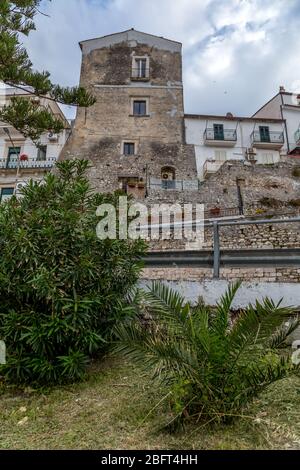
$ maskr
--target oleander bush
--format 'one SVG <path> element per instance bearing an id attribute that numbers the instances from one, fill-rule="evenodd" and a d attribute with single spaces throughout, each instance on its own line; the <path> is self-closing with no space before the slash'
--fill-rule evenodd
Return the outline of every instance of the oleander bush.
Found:
<path id="1" fill-rule="evenodd" d="M 137 281 L 141 267 L 141 257 L 146 249 L 143 241 L 99 240 L 96 234 L 96 227 L 99 220 L 96 215 L 96 208 L 102 203 L 112 203 L 117 207 L 118 194 L 94 194 L 86 177 L 87 161 L 75 160 L 58 163 L 56 173 L 47 175 L 44 182 L 31 182 L 24 188 L 22 197 L 12 199 L 0 205 L 0 338 L 6 342 L 7 354 L 7 364 L 0 367 L 0 373 L 9 381 L 17 383 L 36 382 L 40 384 L 59 383 L 82 378 L 90 357 L 106 350 L 111 339 L 111 331 L 117 319 L 126 313 L 125 301 L 127 293 Z"/>
<path id="2" fill-rule="evenodd" d="M 295 368 L 291 361 L 289 349 L 284 349 L 286 337 L 299 325 L 299 320 L 292 308 L 285 308 L 269 299 L 265 299 L 263 303 L 257 302 L 240 312 L 233 321 L 231 317 L 231 305 L 240 283 L 232 284 L 215 309 L 208 307 L 202 302 L 194 308 L 177 293 L 166 286 L 155 282 L 149 291 L 138 295 L 138 307 L 136 316 L 116 326 L 116 334 L 118 341 L 115 346 L 115 351 L 140 364 L 147 372 L 151 371 L 155 379 L 166 387 L 166 397 L 171 397 L 173 417 L 167 426 L 171 429 L 188 420 L 194 420 L 198 422 L 230 422 L 242 412 L 244 408 L 268 386 L 294 372 Z"/>

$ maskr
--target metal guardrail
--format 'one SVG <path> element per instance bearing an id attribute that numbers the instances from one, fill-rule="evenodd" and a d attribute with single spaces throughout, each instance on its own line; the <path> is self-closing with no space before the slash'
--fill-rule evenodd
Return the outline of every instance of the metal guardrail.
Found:
<path id="1" fill-rule="evenodd" d="M 176 180 L 178 179 L 170 180 L 164 180 L 153 178 L 151 178 L 149 184 L 149 189 L 165 190 L 169 190 L 184 191 L 184 190 L 191 191 L 198 191 L 201 184 L 199 180 Z"/>
<path id="2" fill-rule="evenodd" d="M 150 252 L 145 259 L 145 265 L 154 267 L 159 266 L 169 267 L 174 266 L 182 267 L 187 266 L 213 268 L 214 278 L 220 278 L 220 267 L 245 267 L 262 266 L 283 267 L 296 266 L 300 267 L 300 248 L 276 249 L 254 249 L 248 250 L 244 249 L 236 250 L 222 250 L 220 244 L 220 228 L 225 227 L 273 224 L 300 223 L 300 216 L 295 218 L 279 219 L 274 219 L 226 221 L 221 221 L 205 222 L 197 225 L 213 228 L 213 250 L 189 251 L 174 251 Z"/>
<path id="3" fill-rule="evenodd" d="M 290 249 L 255 249 L 249 250 L 245 249 L 239 250 L 220 250 L 220 267 L 264 267 L 266 266 L 279 267 L 300 266 L 300 248 Z M 213 268 L 214 264 L 214 250 L 204 250 L 202 251 L 173 251 L 151 252 L 144 258 L 145 266 L 152 267 L 192 267 Z"/>

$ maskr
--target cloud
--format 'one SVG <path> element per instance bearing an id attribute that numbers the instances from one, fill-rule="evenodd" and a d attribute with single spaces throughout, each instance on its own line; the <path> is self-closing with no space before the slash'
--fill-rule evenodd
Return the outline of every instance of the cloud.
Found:
<path id="1" fill-rule="evenodd" d="M 104 0 L 45 0 L 42 5 L 43 11 L 51 17 L 41 16 L 36 18 L 37 30 L 24 41 L 27 46 L 35 68 L 50 70 L 53 80 L 65 85 L 73 85 L 79 82 L 81 54 L 77 43 L 82 40 L 132 28 L 183 42 L 183 49 L 185 97 L 185 111 L 192 113 L 224 113 L 230 111 L 237 115 L 250 115 L 266 101 L 276 93 L 281 84 L 294 91 L 300 80 L 300 64 L 298 48 L 300 25 L 300 8 L 298 0 L 175 0 Z"/>

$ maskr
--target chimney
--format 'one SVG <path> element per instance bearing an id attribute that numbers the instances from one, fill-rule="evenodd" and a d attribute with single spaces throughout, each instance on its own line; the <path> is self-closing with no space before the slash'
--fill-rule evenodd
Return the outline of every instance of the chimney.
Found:
<path id="1" fill-rule="evenodd" d="M 285 87 L 284 86 L 280 86 L 279 89 L 279 93 L 284 93 L 285 91 Z"/>

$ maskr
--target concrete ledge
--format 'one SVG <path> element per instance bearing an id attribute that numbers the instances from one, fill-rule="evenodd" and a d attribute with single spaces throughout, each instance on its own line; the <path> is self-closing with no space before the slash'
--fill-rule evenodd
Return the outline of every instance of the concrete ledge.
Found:
<path id="1" fill-rule="evenodd" d="M 283 298 L 282 305 L 300 307 L 300 283 L 243 282 L 236 296 L 233 306 L 234 309 L 242 308 L 246 307 L 249 303 L 255 303 L 256 299 L 260 301 L 267 297 L 271 298 L 275 303 Z M 222 280 L 203 280 L 197 281 L 189 280 L 185 281 L 182 280 L 178 281 L 160 281 L 176 290 L 188 300 L 195 304 L 200 296 L 209 305 L 215 305 L 228 287 L 230 281 Z M 150 280 L 140 280 L 140 286 L 145 287 L 152 284 Z"/>

